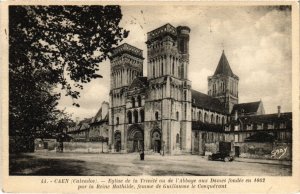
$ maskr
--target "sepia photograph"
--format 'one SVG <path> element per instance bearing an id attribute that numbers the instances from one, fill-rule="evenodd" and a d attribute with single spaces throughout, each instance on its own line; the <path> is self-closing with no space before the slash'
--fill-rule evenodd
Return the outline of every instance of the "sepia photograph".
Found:
<path id="1" fill-rule="evenodd" d="M 63 1 L 59 3 L 49 1 L 49 4 L 33 2 L 2 3 L 1 23 L 2 47 L 1 94 L 2 166 L 3 192 L 129 192 L 137 193 L 154 191 L 158 193 L 191 192 L 268 192 L 295 191 L 300 187 L 295 181 L 299 175 L 299 83 L 299 34 L 298 14 L 299 3 L 256 3 L 168 2 L 155 3 L 137 2 L 105 2 L 74 3 Z"/>
<path id="2" fill-rule="evenodd" d="M 292 117 L 292 58 L 291 5 L 271 6 L 200 6 L 92 5 L 85 6 L 59 5 L 43 6 L 11 5 L 9 11 L 9 176 L 25 176 L 29 175 L 42 176 L 54 175 L 75 176 L 244 176 L 250 175 L 285 176 L 292 176 L 292 136 L 293 132 Z"/>

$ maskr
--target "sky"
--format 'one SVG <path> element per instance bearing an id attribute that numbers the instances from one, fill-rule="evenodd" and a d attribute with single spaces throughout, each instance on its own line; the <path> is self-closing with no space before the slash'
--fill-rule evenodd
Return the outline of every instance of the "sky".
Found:
<path id="1" fill-rule="evenodd" d="M 130 31 L 129 36 L 122 43 L 128 43 L 143 50 L 144 59 L 144 76 L 147 76 L 147 55 L 146 44 L 147 32 L 155 29 L 167 23 L 169 23 L 175 27 L 182 25 L 189 26 L 191 30 L 190 37 L 190 57 L 189 78 L 192 82 L 192 88 L 201 92 L 207 93 L 207 77 L 213 75 L 222 53 L 223 48 L 233 72 L 239 77 L 239 103 L 251 102 L 262 100 L 266 113 L 273 113 L 277 112 L 277 106 L 280 105 L 282 112 L 287 112 L 292 111 L 292 82 L 291 73 L 292 69 L 291 28 L 291 11 L 288 9 L 269 6 L 225 6 L 221 7 L 189 6 L 136 6 L 130 5 L 121 7 L 123 16 L 120 25 L 124 28 Z M 68 97 L 63 97 L 60 101 L 59 108 L 63 109 L 72 114 L 72 117 L 82 119 L 95 116 L 103 101 L 109 101 L 110 79 L 110 64 L 108 60 L 100 64 L 99 72 L 104 78 L 94 80 L 89 83 L 84 85 L 84 89 L 81 93 L 81 97 L 78 101 L 80 105 L 79 108 L 72 106 L 72 100 Z"/>

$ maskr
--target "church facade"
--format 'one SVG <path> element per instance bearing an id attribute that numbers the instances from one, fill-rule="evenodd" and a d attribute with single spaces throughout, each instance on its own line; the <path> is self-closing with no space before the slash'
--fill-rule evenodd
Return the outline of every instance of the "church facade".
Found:
<path id="1" fill-rule="evenodd" d="M 111 151 L 124 153 L 137 152 L 142 150 L 149 153 L 181 154 L 190 153 L 203 154 L 208 147 L 207 142 L 234 141 L 229 137 L 230 129 L 226 135 L 226 130 L 234 127 L 237 123 L 237 117 L 242 116 L 263 115 L 264 111 L 262 102 L 238 104 L 238 89 L 239 77 L 233 73 L 224 52 L 222 54 L 214 74 L 208 78 L 208 92 L 205 94 L 192 89 L 188 74 L 189 70 L 189 52 L 190 28 L 186 26 L 175 27 L 167 24 L 147 33 L 147 77 L 144 76 L 143 67 L 144 62 L 143 51 L 126 43 L 119 46 L 112 52 L 111 61 L 111 74 L 109 108 L 109 127 L 108 138 Z"/>
<path id="2" fill-rule="evenodd" d="M 143 59 L 142 50 L 127 44 L 123 44 L 114 50 L 111 59 L 111 80 L 109 122 L 110 126 L 110 142 L 115 152 L 133 152 L 141 150 L 157 152 L 164 152 L 168 154 L 185 153 L 191 153 L 192 146 L 192 120 L 194 116 L 203 117 L 204 120 L 214 124 L 224 125 L 227 120 L 227 114 L 234 103 L 238 103 L 237 92 L 237 87 L 238 77 L 234 75 L 215 75 L 209 78 L 209 90 L 208 95 L 192 90 L 191 83 L 188 76 L 189 60 L 189 35 L 190 31 L 189 27 L 184 26 L 180 26 L 176 28 L 169 24 L 163 26 L 152 31 L 147 34 L 147 68 L 148 76 L 143 78 Z M 218 73 L 224 71 L 222 65 L 217 69 Z M 227 61 L 224 52 L 221 59 Z"/>

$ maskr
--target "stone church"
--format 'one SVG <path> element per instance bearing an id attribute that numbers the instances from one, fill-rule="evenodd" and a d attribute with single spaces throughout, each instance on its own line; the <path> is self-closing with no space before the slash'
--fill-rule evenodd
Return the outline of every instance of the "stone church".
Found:
<path id="1" fill-rule="evenodd" d="M 120 152 L 124 153 L 135 152 L 142 150 L 149 153 L 154 152 L 169 154 L 199 153 L 204 150 L 201 145 L 203 143 L 202 139 L 216 139 L 216 141 L 224 141 L 224 134 L 220 135 L 232 122 L 236 113 L 246 115 L 249 107 L 253 107 L 252 103 L 238 104 L 238 89 L 239 77 L 234 74 L 223 51 L 214 74 L 208 78 L 208 93 L 205 94 L 192 89 L 189 77 L 189 54 L 190 28 L 186 26 L 175 27 L 167 24 L 147 33 L 147 77 L 144 77 L 143 67 L 144 59 L 142 50 L 125 43 L 113 50 L 111 58 L 111 74 L 109 108 L 109 143 L 112 152 Z M 250 116 L 264 114 L 263 102 L 255 102 L 257 107 Z M 210 131 L 213 131 L 212 137 L 208 136 Z"/>

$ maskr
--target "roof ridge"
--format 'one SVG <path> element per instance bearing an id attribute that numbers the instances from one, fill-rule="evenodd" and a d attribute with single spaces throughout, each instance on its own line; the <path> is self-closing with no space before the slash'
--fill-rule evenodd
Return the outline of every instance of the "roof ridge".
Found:
<path id="1" fill-rule="evenodd" d="M 251 117 L 256 117 L 271 116 L 275 116 L 276 115 L 277 117 L 278 113 L 268 113 L 270 114 L 266 114 L 254 115 L 248 115 L 240 116 L 240 118 Z M 292 114 L 292 112 L 283 112 L 279 114 L 284 115 Z"/>
<path id="2" fill-rule="evenodd" d="M 224 108 L 222 103 L 221 103 L 219 99 L 216 98 L 206 94 L 193 89 L 191 89 L 192 95 L 192 102 L 193 106 L 200 107 L 207 109 L 208 109 L 212 110 L 216 112 L 224 112 Z"/>
<path id="3" fill-rule="evenodd" d="M 248 102 L 235 104 L 238 105 L 246 104 L 255 103 L 260 103 L 262 101 L 255 101 L 251 102 Z"/>

